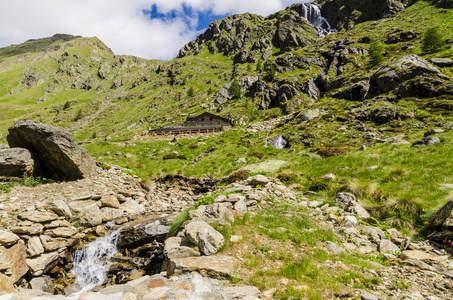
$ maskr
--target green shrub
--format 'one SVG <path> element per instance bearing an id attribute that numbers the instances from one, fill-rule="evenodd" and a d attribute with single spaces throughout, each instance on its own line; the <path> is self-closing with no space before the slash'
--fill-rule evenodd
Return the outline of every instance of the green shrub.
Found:
<path id="1" fill-rule="evenodd" d="M 370 45 L 368 51 L 368 62 L 371 67 L 373 67 L 383 62 L 384 60 L 383 51 L 384 49 L 382 45 L 375 41 L 373 41 Z"/>
<path id="2" fill-rule="evenodd" d="M 345 153 L 349 150 L 348 148 L 330 147 L 326 147 L 322 148 L 312 149 L 309 151 L 314 152 L 324 157 L 326 157 L 337 156 L 347 154 Z"/>
<path id="3" fill-rule="evenodd" d="M 261 71 L 263 66 L 261 58 L 259 59 L 258 60 L 256 64 L 256 71 Z"/>
<path id="4" fill-rule="evenodd" d="M 63 110 L 66 110 L 70 108 L 70 102 L 68 101 L 66 101 L 63 107 Z"/>
<path id="5" fill-rule="evenodd" d="M 241 90 L 238 82 L 235 78 L 228 90 L 229 94 L 231 95 L 233 99 L 240 99 L 241 97 Z"/>
<path id="6" fill-rule="evenodd" d="M 277 179 L 281 181 L 282 183 L 286 184 L 290 184 L 295 182 L 297 178 L 297 175 L 295 174 L 280 173 L 277 175 Z"/>
<path id="7" fill-rule="evenodd" d="M 424 35 L 421 48 L 423 52 L 428 53 L 434 53 L 440 51 L 440 50 L 445 42 L 443 39 L 441 34 L 437 28 L 432 27 L 432 28 L 427 29 Z"/>
<path id="8" fill-rule="evenodd" d="M 326 179 L 322 178 L 319 179 L 315 178 L 315 179 L 311 181 L 310 185 L 309 190 L 313 191 L 317 191 L 328 190 L 331 188 L 332 182 L 330 179 Z"/>
<path id="9" fill-rule="evenodd" d="M 276 71 L 273 65 L 271 65 L 267 71 L 267 75 L 266 77 L 268 81 L 273 82 L 275 80 L 277 72 Z"/>
<path id="10" fill-rule="evenodd" d="M 73 120 L 76 121 L 77 121 L 83 118 L 83 113 L 81 109 L 77 112 L 77 113 Z"/>
<path id="11" fill-rule="evenodd" d="M 190 87 L 187 93 L 188 97 L 194 97 L 195 95 L 195 91 L 193 87 Z"/>

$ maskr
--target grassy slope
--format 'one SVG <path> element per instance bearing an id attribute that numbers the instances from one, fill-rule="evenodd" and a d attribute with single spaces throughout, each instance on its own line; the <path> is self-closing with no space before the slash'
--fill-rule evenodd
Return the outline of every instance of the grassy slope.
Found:
<path id="1" fill-rule="evenodd" d="M 208 93 L 209 89 L 215 92 L 231 79 L 233 63 L 221 54 L 213 55 L 206 51 L 199 55 L 166 62 L 148 61 L 134 57 L 116 56 L 96 38 L 78 38 L 66 42 L 56 41 L 59 47 L 51 47 L 44 53 L 29 53 L 12 56 L 2 55 L 0 63 L 0 132 L 6 137 L 7 129 L 16 118 L 30 118 L 71 130 L 79 142 L 90 139 L 95 142 L 85 147 L 100 161 L 116 163 L 128 167 L 142 178 L 178 173 L 190 176 L 222 178 L 240 167 L 234 161 L 240 157 L 246 157 L 251 162 L 259 162 L 258 158 L 248 156 L 253 152 L 263 152 L 265 159 L 276 158 L 291 161 L 290 169 L 282 171 L 298 173 L 297 181 L 305 188 L 309 188 L 313 179 L 330 172 L 337 173 L 337 182 L 320 194 L 320 198 L 330 202 L 335 189 L 347 184 L 349 190 L 364 191 L 362 197 L 377 214 L 387 219 L 396 220 L 401 212 L 398 208 L 408 204 L 412 210 L 423 208 L 429 215 L 446 201 L 449 191 L 437 189 L 437 184 L 453 182 L 452 175 L 445 171 L 450 167 L 449 156 L 452 148 L 448 143 L 423 149 L 414 149 L 407 146 L 382 146 L 377 144 L 364 133 L 350 126 L 346 131 L 338 130 L 344 125 L 337 117 L 348 117 L 348 112 L 357 102 L 325 97 L 312 104 L 311 108 L 327 109 L 327 114 L 304 125 L 289 122 L 269 133 L 257 133 L 249 136 L 239 128 L 220 136 L 206 139 L 204 145 L 195 140 L 180 140 L 180 146 L 159 142 L 140 143 L 126 147 L 121 143 L 144 130 L 168 124 L 182 123 L 188 114 L 197 114 L 218 107 L 207 105 L 214 100 Z M 408 53 L 420 53 L 421 36 L 427 27 L 439 26 L 447 37 L 452 35 L 452 10 L 441 10 L 420 1 L 395 17 L 378 22 L 363 23 L 346 32 L 335 33 L 312 45 L 293 51 L 297 57 L 316 56 L 319 48 L 328 48 L 328 42 L 346 38 L 353 42 L 366 35 L 384 42 L 389 34 L 401 30 L 414 29 L 419 36 L 409 43 L 416 45 L 414 50 L 402 51 L 404 43 L 384 45 L 387 53 L 386 60 L 392 60 Z M 397 104 L 415 111 L 416 118 L 403 122 L 396 121 L 383 125 L 365 124 L 380 133 L 383 138 L 403 133 L 410 142 L 419 139 L 427 129 L 419 129 L 420 125 L 432 127 L 438 122 L 452 121 L 451 112 L 438 107 L 438 103 L 449 99 L 403 99 Z M 229 113 L 236 119 L 245 116 L 250 122 L 275 118 L 283 113 L 278 109 L 258 111 L 260 98 L 245 98 L 227 102 L 221 115 Z M 303 157 L 299 153 L 326 146 L 351 149 L 347 155 L 318 161 Z M 347 80 L 354 76 L 364 77 L 372 71 L 366 65 L 367 56 L 354 54 L 353 61 L 343 66 Z M 294 141 L 295 152 L 291 153 L 271 148 L 262 141 L 283 133 Z M 277 80 L 300 82 L 320 72 L 317 67 L 277 74 Z M 256 71 L 254 65 L 241 64 L 237 67 L 239 76 L 265 75 L 265 71 Z M 22 83 L 23 74 L 36 74 L 42 83 L 28 89 Z M 162 160 L 163 155 L 176 151 L 186 156 L 188 160 Z M 192 160 L 213 145 L 219 150 L 202 158 L 200 162 L 194 164 Z M 382 190 L 388 201 L 377 203 L 370 193 L 374 190 Z M 422 57 L 452 57 L 451 47 L 446 47 L 442 52 Z M 376 145 L 365 152 L 353 151 L 363 144 Z M 99 69 L 103 65 L 109 66 L 105 78 L 100 78 Z M 313 142 L 309 148 L 298 142 L 308 137 Z M 195 96 L 189 99 L 187 92 L 190 87 L 195 87 Z M 448 132 L 439 136 L 446 141 L 451 141 L 452 135 Z M 452 76 L 452 68 L 443 68 L 442 73 Z M 81 120 L 73 121 L 79 110 L 84 116 Z M 304 102 L 292 109 L 304 109 L 308 104 Z M 70 109 L 62 110 L 65 101 L 70 101 Z M 378 170 L 369 171 L 367 167 L 378 165 Z M 357 44 L 351 45 L 367 49 L 367 44 Z M 48 100 L 37 104 L 36 100 L 42 97 Z M 82 89 L 84 84 L 92 86 L 90 90 Z M 106 136 L 114 137 L 108 142 L 103 141 Z M 375 158 L 366 154 L 379 154 Z M 133 158 L 124 157 L 129 152 Z M 168 70 L 174 75 L 171 79 Z"/>

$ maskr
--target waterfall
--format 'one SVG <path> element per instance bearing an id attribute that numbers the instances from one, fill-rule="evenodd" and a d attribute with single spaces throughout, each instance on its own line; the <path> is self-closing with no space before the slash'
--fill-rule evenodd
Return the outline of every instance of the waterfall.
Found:
<path id="1" fill-rule="evenodd" d="M 283 149 L 287 147 L 288 142 L 284 139 L 282 135 L 277 135 L 271 143 L 273 147 L 279 149 Z"/>
<path id="2" fill-rule="evenodd" d="M 318 29 L 319 35 L 323 37 L 331 33 L 336 31 L 332 28 L 326 18 L 325 18 L 321 15 L 321 11 L 319 6 L 315 4 L 311 3 L 302 3 L 302 16 L 314 26 L 314 27 Z"/>
<path id="3" fill-rule="evenodd" d="M 77 250 L 73 253 L 73 269 L 69 272 L 78 276 L 71 290 L 77 291 L 71 295 L 76 295 L 90 290 L 96 286 L 104 283 L 110 263 L 110 259 L 118 252 L 117 242 L 119 238 L 120 230 L 116 230 L 111 232 L 89 244 L 85 249 Z"/>

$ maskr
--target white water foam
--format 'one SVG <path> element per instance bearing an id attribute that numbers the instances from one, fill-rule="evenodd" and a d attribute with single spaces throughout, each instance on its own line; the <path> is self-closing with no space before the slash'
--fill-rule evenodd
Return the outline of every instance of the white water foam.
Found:
<path id="1" fill-rule="evenodd" d="M 323 37 L 331 33 L 336 31 L 332 28 L 326 18 L 324 18 L 321 14 L 321 10 L 319 6 L 315 4 L 311 3 L 302 3 L 302 16 L 308 21 L 315 27 L 318 29 L 319 35 Z"/>
<path id="2" fill-rule="evenodd" d="M 119 237 L 120 231 L 116 230 L 107 234 L 104 236 L 97 239 L 85 248 L 80 250 L 76 250 L 73 254 L 73 269 L 69 272 L 78 276 L 74 284 L 75 287 L 80 290 L 70 295 L 71 296 L 78 295 L 87 291 L 89 291 L 96 286 L 104 283 L 106 278 L 108 269 L 111 264 L 110 259 L 119 251 L 117 244 Z"/>

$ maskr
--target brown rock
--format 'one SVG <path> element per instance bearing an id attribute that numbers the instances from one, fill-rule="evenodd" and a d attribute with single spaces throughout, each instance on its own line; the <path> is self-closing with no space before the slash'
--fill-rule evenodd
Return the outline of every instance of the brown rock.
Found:
<path id="1" fill-rule="evenodd" d="M 180 258 L 172 259 L 169 264 L 167 272 L 167 275 L 171 276 L 174 275 L 180 275 L 184 273 L 197 272 L 204 276 L 221 279 L 224 278 L 229 278 L 233 274 L 235 267 L 236 261 L 233 257 L 221 255 L 215 255 L 211 256 L 205 256 L 184 258 Z"/>
<path id="2" fill-rule="evenodd" d="M 11 276 L 4 276 L 10 278 L 11 282 L 14 283 L 27 273 L 28 267 L 26 263 L 26 258 L 27 254 L 26 252 L 27 248 L 23 243 L 18 243 L 12 247 L 8 249 L 4 249 L 0 254 L 0 263 L 2 268 L 6 268 L 10 270 Z M 10 280 L 3 278 L 3 281 L 0 285 L 2 288 L 9 285 Z M 0 282 L 2 281 L 0 278 Z"/>
<path id="3" fill-rule="evenodd" d="M 36 224 L 28 226 L 20 226 L 10 227 L 11 231 L 17 234 L 35 235 L 40 234 L 44 231 L 43 230 L 44 226 L 42 224 L 38 223 L 36 223 Z"/>
<path id="4" fill-rule="evenodd" d="M 116 196 L 111 194 L 107 195 L 105 195 L 100 199 L 101 205 L 101 207 L 105 207 L 116 208 L 116 209 L 120 208 L 120 204 Z"/>
<path id="5" fill-rule="evenodd" d="M 29 176 L 39 175 L 39 166 L 32 153 L 26 149 L 22 148 L 12 148 L 8 149 L 0 149 L 0 176 L 15 177 L 21 177 L 25 174 Z"/>
<path id="6" fill-rule="evenodd" d="M 165 281 L 162 279 L 151 279 L 148 285 L 148 288 L 154 289 L 155 288 L 161 287 L 165 287 L 166 285 Z"/>
<path id="7" fill-rule="evenodd" d="M 0 246 L 10 246 L 16 243 L 19 239 L 19 237 L 15 234 L 4 230 L 0 230 Z"/>
<path id="8" fill-rule="evenodd" d="M 32 272 L 32 275 L 36 277 L 42 275 L 42 274 L 47 272 L 54 267 L 53 263 L 60 258 L 58 252 L 52 252 L 50 253 L 42 254 L 42 255 L 36 258 L 32 259 L 27 259 L 26 261 Z"/>
<path id="9" fill-rule="evenodd" d="M 57 219 L 58 217 L 59 216 L 51 212 L 35 211 L 28 211 L 19 214 L 18 217 L 23 220 L 26 220 L 37 223 L 41 223 L 53 221 Z"/>

